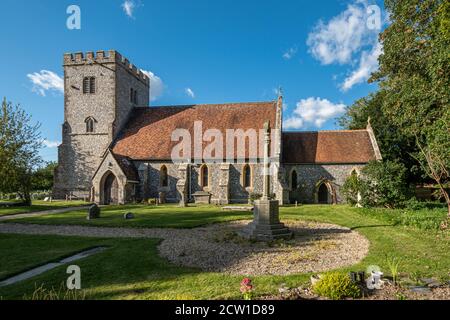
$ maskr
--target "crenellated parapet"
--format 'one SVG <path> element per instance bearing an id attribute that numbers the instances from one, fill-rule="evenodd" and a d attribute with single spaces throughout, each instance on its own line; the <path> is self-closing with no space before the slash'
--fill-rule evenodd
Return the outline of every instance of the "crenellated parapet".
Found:
<path id="1" fill-rule="evenodd" d="M 128 70 L 135 76 L 141 80 L 148 84 L 149 80 L 148 76 L 144 74 L 141 70 L 131 63 L 117 51 L 113 50 L 103 51 L 96 51 L 98 52 L 89 51 L 85 53 L 84 52 L 68 53 L 64 53 L 64 58 L 63 65 L 66 66 L 89 65 L 94 63 L 101 64 L 119 64 Z"/>

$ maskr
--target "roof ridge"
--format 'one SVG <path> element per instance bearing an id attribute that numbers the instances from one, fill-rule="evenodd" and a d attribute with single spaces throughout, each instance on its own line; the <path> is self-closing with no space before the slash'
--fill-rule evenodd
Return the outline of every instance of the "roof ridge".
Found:
<path id="1" fill-rule="evenodd" d="M 232 105 L 230 106 L 243 105 L 248 105 L 269 104 L 274 104 L 276 103 L 275 99 L 270 101 L 262 101 L 242 102 L 238 102 L 220 103 L 216 103 L 194 104 L 190 104 L 182 105 L 184 104 L 176 105 L 167 105 L 151 106 L 139 107 L 135 107 L 135 109 L 155 108 L 182 107 L 195 107 L 216 106 L 227 106 Z"/>
<path id="2" fill-rule="evenodd" d="M 283 131 L 283 134 L 287 133 L 287 134 L 291 133 L 295 134 L 308 133 L 324 133 L 331 132 L 329 133 L 339 132 L 337 133 L 346 132 L 361 132 L 366 131 L 367 133 L 367 129 L 356 129 L 352 130 L 328 130 L 310 131 Z"/>

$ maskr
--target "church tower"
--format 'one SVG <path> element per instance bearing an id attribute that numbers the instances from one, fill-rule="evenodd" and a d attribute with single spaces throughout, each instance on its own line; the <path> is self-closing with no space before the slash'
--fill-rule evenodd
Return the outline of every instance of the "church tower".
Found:
<path id="1" fill-rule="evenodd" d="M 55 181 L 53 192 L 53 198 L 64 198 L 68 195 L 88 199 L 91 187 L 91 179 L 101 161 L 103 155 L 127 121 L 134 107 L 144 107 L 149 105 L 149 78 L 116 51 L 106 51 L 88 52 L 84 54 L 80 52 L 74 54 L 70 53 L 64 54 L 64 122 L 62 128 L 62 143 L 58 148 L 58 165 L 55 171 Z"/>

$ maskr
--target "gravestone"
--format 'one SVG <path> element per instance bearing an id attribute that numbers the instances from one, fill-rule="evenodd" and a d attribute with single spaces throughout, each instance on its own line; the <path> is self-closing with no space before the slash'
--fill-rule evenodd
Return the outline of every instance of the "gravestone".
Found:
<path id="1" fill-rule="evenodd" d="M 124 214 L 124 219 L 127 220 L 134 219 L 134 214 L 130 212 Z"/>
<path id="2" fill-rule="evenodd" d="M 165 204 L 166 202 L 166 192 L 159 192 L 159 203 L 161 204 Z"/>
<path id="3" fill-rule="evenodd" d="M 98 219 L 100 216 L 100 208 L 95 204 L 94 204 L 90 206 L 88 210 L 87 220 L 96 219 Z"/>

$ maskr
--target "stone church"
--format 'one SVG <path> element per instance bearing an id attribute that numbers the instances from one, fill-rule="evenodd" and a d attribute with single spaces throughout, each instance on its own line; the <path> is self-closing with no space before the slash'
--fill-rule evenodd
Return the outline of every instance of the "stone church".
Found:
<path id="1" fill-rule="evenodd" d="M 187 203 L 197 201 L 217 204 L 244 203 L 262 193 L 263 165 L 260 157 L 250 157 L 248 150 L 256 143 L 248 139 L 243 143 L 244 153 L 231 151 L 231 157 L 216 160 L 187 158 L 183 161 L 173 161 L 172 152 L 178 143 L 172 137 L 174 131 L 180 128 L 192 134 L 196 123 L 201 123 L 203 132 L 210 130 L 224 134 L 231 130 L 246 132 L 252 129 L 259 133 L 267 123 L 271 131 L 270 158 L 272 167 L 271 178 L 272 194 L 281 204 L 296 203 L 338 203 L 342 201 L 340 189 L 346 178 L 354 172 L 359 173 L 360 169 L 371 160 L 382 160 L 370 123 L 365 130 L 306 132 L 282 132 L 282 97 L 274 101 L 261 102 L 149 107 L 150 82 L 148 77 L 116 51 L 99 51 L 64 55 L 64 122 L 62 126 L 62 142 L 58 149 L 58 165 L 55 172 L 54 198 L 85 198 L 101 204 L 137 202 L 151 198 L 158 198 L 162 201 Z"/>

